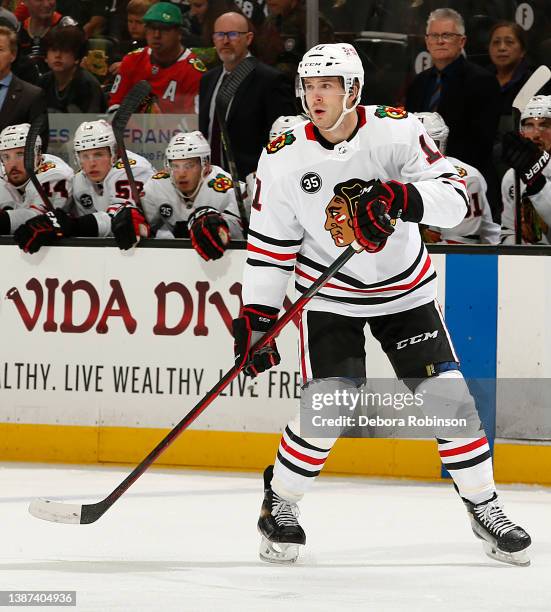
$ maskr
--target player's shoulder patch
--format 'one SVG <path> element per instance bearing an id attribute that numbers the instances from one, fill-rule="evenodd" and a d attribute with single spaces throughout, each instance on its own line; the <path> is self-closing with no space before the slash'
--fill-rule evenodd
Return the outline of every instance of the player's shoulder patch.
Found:
<path id="1" fill-rule="evenodd" d="M 203 73 L 207 71 L 207 69 L 205 65 L 200 58 L 194 57 L 195 58 L 190 58 L 188 61 L 191 66 L 196 70 L 199 72 Z"/>
<path id="2" fill-rule="evenodd" d="M 266 146 L 266 150 L 268 154 L 272 154 L 276 153 L 286 146 L 292 145 L 296 140 L 296 138 L 292 132 L 293 131 L 287 131 L 277 137 L 273 140 Z"/>
<path id="3" fill-rule="evenodd" d="M 208 187 L 219 193 L 224 193 L 233 187 L 233 183 L 230 177 L 224 174 L 219 173 L 207 183 Z"/>
<path id="4" fill-rule="evenodd" d="M 466 169 L 464 167 L 455 165 L 455 168 L 457 171 L 460 177 L 463 178 L 468 175 L 468 173 Z"/>
<path id="5" fill-rule="evenodd" d="M 380 105 L 376 107 L 374 114 L 377 118 L 381 118 L 402 119 L 408 117 L 408 113 L 405 109 L 395 107 Z"/>
<path id="6" fill-rule="evenodd" d="M 151 177 L 154 179 L 163 179 L 170 178 L 170 174 L 168 172 L 164 171 L 159 171 L 161 172 L 158 172 Z"/>
<path id="7" fill-rule="evenodd" d="M 124 169 L 124 165 L 121 159 L 115 163 L 114 168 L 120 170 L 120 169 Z M 135 163 L 137 163 L 135 159 L 129 158 L 129 164 L 132 166 L 137 164 Z"/>
<path id="8" fill-rule="evenodd" d="M 36 174 L 47 172 L 49 170 L 56 168 L 56 164 L 55 163 L 51 161 L 47 161 L 47 162 L 42 163 L 39 167 L 36 172 Z"/>

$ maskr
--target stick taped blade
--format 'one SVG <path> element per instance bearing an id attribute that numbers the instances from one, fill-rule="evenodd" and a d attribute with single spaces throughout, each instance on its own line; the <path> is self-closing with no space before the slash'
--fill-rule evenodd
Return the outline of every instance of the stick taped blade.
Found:
<path id="1" fill-rule="evenodd" d="M 546 65 L 542 65 L 536 69 L 520 90 L 513 102 L 512 106 L 517 109 L 522 113 L 530 99 L 548 82 L 551 77 L 551 71 Z"/>
<path id="2" fill-rule="evenodd" d="M 82 505 L 74 504 L 69 504 L 51 501 L 46 499 L 34 499 L 29 506 L 29 513 L 33 516 L 40 519 L 52 522 L 74 524 L 80 524 L 81 520 Z"/>

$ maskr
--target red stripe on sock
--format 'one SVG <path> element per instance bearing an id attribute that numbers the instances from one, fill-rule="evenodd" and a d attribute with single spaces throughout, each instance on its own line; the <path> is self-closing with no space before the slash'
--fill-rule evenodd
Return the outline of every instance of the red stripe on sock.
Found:
<path id="1" fill-rule="evenodd" d="M 318 459 L 308 456 L 297 451 L 291 447 L 286 443 L 284 438 L 282 437 L 280 443 L 282 447 L 287 452 L 295 457 L 300 460 L 313 465 L 323 465 L 327 458 Z"/>
<path id="2" fill-rule="evenodd" d="M 471 451 L 484 445 L 488 443 L 487 439 L 488 438 L 484 437 L 466 445 L 451 449 L 439 451 L 440 456 L 444 457 L 457 455 Z"/>

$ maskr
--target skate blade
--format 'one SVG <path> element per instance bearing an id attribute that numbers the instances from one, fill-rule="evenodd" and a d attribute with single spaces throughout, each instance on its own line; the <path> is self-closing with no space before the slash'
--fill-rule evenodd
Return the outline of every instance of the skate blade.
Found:
<path id="1" fill-rule="evenodd" d="M 266 538 L 262 536 L 259 552 L 260 559 L 265 562 L 277 564 L 290 564 L 295 563 L 299 555 L 299 547 L 300 545 L 292 543 L 275 543 L 270 541 Z"/>
<path id="2" fill-rule="evenodd" d="M 484 541 L 483 544 L 484 549 L 487 556 L 495 560 L 505 563 L 517 566 L 526 567 L 530 565 L 530 558 L 528 557 L 527 550 L 524 550 L 512 553 L 503 551 L 498 548 L 490 542 Z"/>

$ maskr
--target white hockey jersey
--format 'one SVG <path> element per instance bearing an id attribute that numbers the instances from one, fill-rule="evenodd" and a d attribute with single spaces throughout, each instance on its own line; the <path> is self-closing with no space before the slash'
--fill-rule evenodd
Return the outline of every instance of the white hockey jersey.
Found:
<path id="1" fill-rule="evenodd" d="M 186 197 L 173 185 L 168 172 L 160 172 L 152 176 L 145 186 L 144 207 L 146 215 L 154 233 L 161 238 L 174 237 L 174 225 L 180 221 L 186 221 L 196 208 L 206 206 L 214 208 L 221 212 L 229 226 L 231 239 L 243 238 L 242 228 L 231 176 L 219 166 L 212 166 L 210 173 L 204 178 L 202 184 L 193 200 Z"/>
<path id="2" fill-rule="evenodd" d="M 22 187 L 16 187 L 7 181 L 0 178 L 0 209 L 11 208 L 8 212 L 12 233 L 29 219 L 40 214 L 44 214 L 47 210 L 40 195 L 30 180 Z M 66 208 L 72 193 L 73 169 L 60 158 L 49 154 L 43 154 L 41 164 L 36 172 L 37 179 L 42 186 L 51 203 L 54 208 Z"/>
<path id="3" fill-rule="evenodd" d="M 135 205 L 122 161 L 118 160 L 113 166 L 101 184 L 89 180 L 82 171 L 76 172 L 73 183 L 73 203 L 69 212 L 76 216 L 81 216 L 93 213 L 98 225 L 98 236 L 102 237 L 111 236 L 111 217 L 120 207 L 129 203 Z M 150 162 L 140 155 L 128 152 L 128 156 L 137 188 L 141 195 L 148 179 L 156 172 Z"/>
<path id="4" fill-rule="evenodd" d="M 535 239 L 533 243 L 546 244 L 551 244 L 551 163 L 548 163 L 542 172 L 547 181 L 544 187 L 539 193 L 523 198 L 527 186 L 520 180 L 521 192 L 521 198 L 526 201 L 525 209 L 532 205 L 542 222 L 535 218 L 531 224 Z M 515 202 L 514 171 L 511 167 L 503 176 L 501 188 L 503 205 L 501 236 L 501 243 L 506 244 L 515 244 Z"/>
<path id="5" fill-rule="evenodd" d="M 493 221 L 491 210 L 486 194 L 487 190 L 487 184 L 481 173 L 474 167 L 448 155 L 447 160 L 453 164 L 458 174 L 465 182 L 469 198 L 467 214 L 460 224 L 453 228 L 438 228 L 434 227 L 430 229 L 440 234 L 439 243 L 448 244 L 499 244 L 501 227 Z"/>
<path id="6" fill-rule="evenodd" d="M 357 129 L 347 141 L 333 145 L 324 140 L 311 122 L 299 125 L 275 139 L 263 151 L 259 164 L 248 241 L 248 258 L 244 269 L 243 302 L 281 308 L 290 273 L 295 272 L 295 288 L 302 294 L 354 239 L 350 211 L 357 188 L 372 179 L 393 180 L 412 183 L 422 197 L 424 208 L 422 224 L 453 228 L 464 218 L 468 199 L 464 183 L 451 163 L 443 157 L 417 118 L 399 109 L 381 106 L 357 107 L 357 109 L 359 121 Z M 355 255 L 307 305 L 307 309 L 327 311 L 352 316 L 372 316 L 398 312 L 419 306 L 434 300 L 436 293 L 436 274 L 421 238 L 418 224 L 398 220 L 393 233 L 382 250 L 373 254 L 363 252 Z M 338 193 L 350 194 L 350 205 Z"/>

